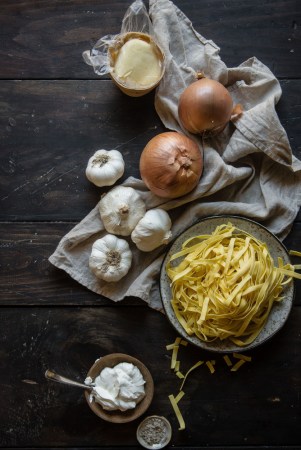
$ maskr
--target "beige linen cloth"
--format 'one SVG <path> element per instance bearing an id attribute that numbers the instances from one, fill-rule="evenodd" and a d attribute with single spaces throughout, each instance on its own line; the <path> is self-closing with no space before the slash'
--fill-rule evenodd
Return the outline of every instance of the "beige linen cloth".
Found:
<path id="1" fill-rule="evenodd" d="M 156 38 L 166 55 L 166 73 L 156 93 L 155 107 L 163 123 L 168 129 L 184 132 L 179 125 L 177 107 L 179 96 L 185 87 L 195 80 L 195 71 L 203 71 L 205 75 L 219 81 L 227 86 L 235 103 L 242 104 L 244 113 L 235 123 L 231 123 L 219 136 L 203 142 L 195 136 L 204 155 L 204 171 L 198 186 L 193 192 L 181 198 L 169 201 L 155 196 L 147 190 L 142 181 L 131 177 L 125 181 L 124 185 L 133 187 L 139 192 L 146 203 L 148 209 L 159 206 L 169 212 L 173 223 L 172 230 L 174 238 L 186 228 L 204 216 L 220 214 L 242 215 L 260 222 L 282 239 L 288 234 L 301 204 L 301 162 L 293 156 L 286 133 L 279 121 L 275 107 L 281 95 L 281 88 L 276 78 L 268 68 L 254 57 L 233 68 L 227 68 L 219 56 L 219 48 L 211 41 L 204 38 L 194 30 L 190 21 L 170 0 L 151 0 L 149 12 Z M 114 301 L 119 301 L 128 296 L 138 297 L 147 302 L 150 307 L 161 310 L 162 306 L 159 291 L 159 272 L 166 248 L 161 248 L 149 253 L 140 252 L 128 238 L 133 254 L 133 263 L 128 275 L 117 283 L 107 283 L 99 280 L 89 271 L 88 262 L 93 242 L 106 234 L 96 206 L 88 215 L 63 238 L 49 260 L 57 267 L 66 271 L 70 276 L 89 289 Z"/>

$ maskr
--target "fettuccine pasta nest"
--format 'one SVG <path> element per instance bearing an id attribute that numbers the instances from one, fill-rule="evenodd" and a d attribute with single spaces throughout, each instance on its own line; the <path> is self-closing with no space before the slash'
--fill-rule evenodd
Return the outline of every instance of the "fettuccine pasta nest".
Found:
<path id="1" fill-rule="evenodd" d="M 290 283 L 293 277 L 301 278 L 295 271 L 295 266 L 283 262 L 282 258 L 278 258 L 278 267 L 275 266 L 273 259 L 265 243 L 246 232 L 239 229 L 229 223 L 218 226 L 212 234 L 195 236 L 186 240 L 182 246 L 182 250 L 171 256 L 167 262 L 166 269 L 171 282 L 172 298 L 171 303 L 176 316 L 182 326 L 189 335 L 195 335 L 200 339 L 208 342 L 218 339 L 223 340 L 228 339 L 238 346 L 244 346 L 253 342 L 260 332 L 265 324 L 274 302 L 279 302 L 283 299 L 281 295 L 285 284 Z M 177 266 L 175 262 L 179 258 L 183 258 Z"/>

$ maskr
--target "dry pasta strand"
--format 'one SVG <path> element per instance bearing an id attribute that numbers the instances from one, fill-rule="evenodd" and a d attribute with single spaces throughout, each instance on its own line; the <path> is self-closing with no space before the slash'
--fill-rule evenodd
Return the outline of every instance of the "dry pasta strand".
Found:
<path id="1" fill-rule="evenodd" d="M 169 350 L 173 350 L 176 345 L 177 347 L 182 340 L 181 337 L 177 337 L 173 343 L 166 346 L 166 349 Z"/>
<path id="2" fill-rule="evenodd" d="M 177 361 L 177 356 L 179 347 L 178 345 L 174 345 L 173 350 L 171 361 L 171 369 L 175 369 Z"/>
<path id="3" fill-rule="evenodd" d="M 290 250 L 289 253 L 290 255 L 295 256 L 301 257 L 301 252 L 292 250 Z"/>
<path id="4" fill-rule="evenodd" d="M 242 359 L 239 359 L 237 363 L 231 368 L 231 371 L 235 372 L 236 371 L 245 363 L 246 363 L 246 360 Z"/>
<path id="5" fill-rule="evenodd" d="M 180 403 L 179 402 L 185 394 L 184 391 L 180 391 L 176 397 L 175 398 L 176 403 Z"/>
<path id="6" fill-rule="evenodd" d="M 185 428 L 185 424 L 184 420 L 177 403 L 174 396 L 173 395 L 169 395 L 169 399 L 170 401 L 177 418 L 179 423 L 179 430 L 184 430 Z"/>
<path id="7" fill-rule="evenodd" d="M 176 374 L 178 378 L 183 379 L 186 377 L 181 373 L 183 372 L 177 371 Z"/>
<path id="8" fill-rule="evenodd" d="M 241 359 L 249 362 L 253 359 L 251 357 L 246 355 L 234 352 L 233 355 L 234 358 L 239 359 Z"/>
<path id="9" fill-rule="evenodd" d="M 228 355 L 224 355 L 223 358 L 229 368 L 230 367 L 232 366 L 232 363 Z"/>
<path id="10" fill-rule="evenodd" d="M 174 370 L 175 372 L 179 372 L 180 368 L 180 362 L 178 359 L 175 364 Z"/>
<path id="11" fill-rule="evenodd" d="M 204 363 L 202 362 L 204 361 L 199 361 L 194 365 L 187 371 L 185 375 L 182 383 L 180 387 L 180 391 L 182 390 L 188 375 L 195 369 Z"/>
<path id="12" fill-rule="evenodd" d="M 209 369 L 211 374 L 213 374 L 215 371 L 215 369 L 212 361 L 206 361 L 206 364 Z"/>

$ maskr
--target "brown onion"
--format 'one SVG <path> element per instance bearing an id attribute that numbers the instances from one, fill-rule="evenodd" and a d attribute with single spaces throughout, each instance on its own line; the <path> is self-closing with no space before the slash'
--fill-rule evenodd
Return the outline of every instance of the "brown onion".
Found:
<path id="1" fill-rule="evenodd" d="M 151 139 L 143 150 L 140 160 L 140 170 L 141 178 L 149 189 L 155 194 L 161 197 L 168 198 L 174 198 L 182 196 L 193 190 L 197 185 L 203 170 L 203 158 L 198 146 L 193 140 L 177 132 L 166 132 L 158 135 Z"/>
<path id="2" fill-rule="evenodd" d="M 222 84 L 217 81 L 206 78 L 203 78 L 194 82 L 184 90 L 180 98 L 178 108 L 179 119 L 185 129 L 192 133 L 201 134 L 207 131 L 216 132 L 221 131 L 230 120 L 233 108 L 233 101 L 227 89 Z"/>

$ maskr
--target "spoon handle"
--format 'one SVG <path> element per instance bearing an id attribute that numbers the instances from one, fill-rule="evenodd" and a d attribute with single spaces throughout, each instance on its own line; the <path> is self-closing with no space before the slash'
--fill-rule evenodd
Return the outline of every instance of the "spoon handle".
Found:
<path id="1" fill-rule="evenodd" d="M 48 369 L 45 373 L 45 377 L 50 380 L 55 381 L 60 383 L 69 385 L 79 387 L 86 389 L 91 390 L 93 389 L 93 385 L 86 385 L 70 379 L 60 375 L 53 371 Z"/>

